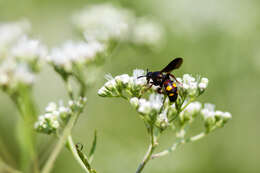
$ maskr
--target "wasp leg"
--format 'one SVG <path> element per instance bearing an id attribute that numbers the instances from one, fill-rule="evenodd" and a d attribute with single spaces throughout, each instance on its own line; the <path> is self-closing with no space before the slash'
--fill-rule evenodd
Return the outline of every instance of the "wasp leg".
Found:
<path id="1" fill-rule="evenodd" d="M 175 81 L 182 86 L 182 83 L 181 83 L 177 80 L 175 76 L 169 73 L 169 75 L 173 78 L 174 78 Z"/>
<path id="2" fill-rule="evenodd" d="M 147 84 L 150 84 L 150 86 L 145 89 L 141 91 L 141 95 L 139 97 L 140 99 L 142 95 L 150 89 L 153 85 L 153 83 L 151 82 Z"/>
<path id="3" fill-rule="evenodd" d="M 158 89 L 157 87 L 157 91 L 159 94 L 163 94 L 162 88 L 160 86 Z"/>

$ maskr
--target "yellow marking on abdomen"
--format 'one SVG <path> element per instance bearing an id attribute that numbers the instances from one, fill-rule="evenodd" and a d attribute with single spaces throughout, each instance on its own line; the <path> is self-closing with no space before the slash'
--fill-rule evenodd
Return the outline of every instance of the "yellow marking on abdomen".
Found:
<path id="1" fill-rule="evenodd" d="M 170 93 L 169 96 L 174 96 L 174 93 Z"/>
<path id="2" fill-rule="evenodd" d="M 172 86 L 167 86 L 166 89 L 168 91 L 170 91 L 172 88 Z"/>

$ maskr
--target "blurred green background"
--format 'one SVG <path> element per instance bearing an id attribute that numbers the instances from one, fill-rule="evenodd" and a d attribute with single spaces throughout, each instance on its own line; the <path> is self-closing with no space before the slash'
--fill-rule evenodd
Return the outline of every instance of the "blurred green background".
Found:
<path id="1" fill-rule="evenodd" d="M 241 173 L 247 172 L 251 173 L 260 172 L 260 125 L 259 106 L 260 90 L 260 48 L 260 1 L 254 0 L 199 0 L 195 1 L 189 0 L 119 0 L 111 2 L 134 11 L 139 16 L 149 16 L 162 24 L 166 31 L 165 41 L 160 50 L 150 50 L 142 48 L 137 48 L 123 44 L 113 54 L 113 58 L 104 65 L 102 76 L 96 76 L 98 83 L 88 90 L 88 104 L 84 114 L 80 118 L 73 132 L 74 140 L 85 144 L 86 149 L 90 147 L 94 129 L 98 129 L 98 143 L 94 163 L 94 167 L 100 172 L 134 172 L 146 151 L 148 140 L 144 126 L 134 110 L 125 102 L 120 99 L 105 99 L 97 96 L 97 90 L 105 82 L 103 75 L 107 73 L 114 75 L 125 73 L 131 73 L 133 69 L 138 68 L 158 70 L 168 63 L 174 57 L 180 56 L 184 58 L 184 63 L 181 69 L 175 72 L 176 77 L 185 73 L 198 74 L 208 77 L 210 81 L 208 90 L 199 100 L 203 102 L 211 102 L 216 104 L 218 109 L 232 112 L 233 118 L 227 126 L 211 134 L 206 138 L 195 143 L 181 146 L 177 151 L 165 157 L 150 162 L 144 172 L 155 173 L 166 173 L 170 172 L 187 173 L 193 172 L 228 173 L 232 172 Z M 41 39 L 50 47 L 61 44 L 65 40 L 74 39 L 78 37 L 71 24 L 71 15 L 89 3 L 100 3 L 105 1 L 63 0 L 0 0 L 0 21 L 12 21 L 26 18 L 31 21 L 34 36 Z M 44 113 L 44 108 L 48 102 L 67 98 L 63 83 L 59 77 L 50 67 L 46 67 L 39 75 L 34 90 L 34 94 L 40 113 Z M 19 153 L 17 146 L 15 124 L 18 118 L 18 113 L 11 101 L 4 93 L 0 91 L 0 135 L 8 147 L 0 150 L 7 150 L 12 154 L 15 161 L 19 161 Z M 83 172 L 69 152 L 65 148 L 57 159 L 53 172 Z M 42 134 L 38 145 L 39 157 L 46 157 L 46 153 L 52 149 L 54 140 Z M 174 141 L 169 133 L 162 137 L 162 146 L 167 147 Z"/>

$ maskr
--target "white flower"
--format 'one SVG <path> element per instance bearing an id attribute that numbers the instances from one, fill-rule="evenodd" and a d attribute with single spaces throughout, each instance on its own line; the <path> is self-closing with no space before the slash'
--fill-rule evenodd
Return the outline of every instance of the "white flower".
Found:
<path id="1" fill-rule="evenodd" d="M 140 19 L 139 18 L 134 26 L 132 39 L 134 43 L 141 44 L 151 45 L 155 46 L 156 45 L 160 45 L 160 41 L 162 40 L 163 30 L 161 26 L 156 23 L 155 23 L 150 20 L 143 18 Z"/>
<path id="2" fill-rule="evenodd" d="M 18 42 L 12 47 L 11 52 L 12 55 L 17 58 L 20 58 L 28 60 L 41 59 L 45 58 L 47 54 L 47 50 L 45 46 L 41 44 L 38 40 L 30 40 L 26 35 L 24 36 L 18 40 Z"/>
<path id="3" fill-rule="evenodd" d="M 154 109 L 158 112 L 159 112 L 163 104 L 163 98 L 164 96 L 160 94 L 151 94 L 149 98 L 149 101 L 153 109 Z"/>
<path id="4" fill-rule="evenodd" d="M 21 36 L 27 32 L 29 29 L 30 31 L 30 23 L 27 22 L 29 21 L 23 20 L 22 21 L 14 22 L 4 23 L 0 23 L 0 56 L 2 51 L 8 47 Z"/>
<path id="5" fill-rule="evenodd" d="M 27 66 L 23 64 L 19 64 L 15 70 L 14 75 L 14 80 L 18 81 L 18 82 L 30 85 L 34 82 L 35 77 L 33 73 L 29 70 Z"/>
<path id="6" fill-rule="evenodd" d="M 207 78 L 203 77 L 200 82 L 198 86 L 201 91 L 205 90 L 207 88 L 208 84 L 208 82 L 209 82 Z"/>
<path id="7" fill-rule="evenodd" d="M 141 76 L 145 75 L 145 71 L 141 69 L 134 69 L 133 72 L 133 77 L 136 78 L 137 78 Z"/>
<path id="8" fill-rule="evenodd" d="M 223 112 L 218 110 L 218 111 L 215 112 L 216 116 L 218 116 L 226 121 L 227 120 L 231 119 L 232 117 L 232 115 L 228 112 Z"/>
<path id="9" fill-rule="evenodd" d="M 225 112 L 221 115 L 225 118 L 228 119 L 232 118 L 232 117 L 231 113 L 227 112 Z"/>
<path id="10" fill-rule="evenodd" d="M 130 79 L 130 87 L 132 87 L 145 86 L 147 82 L 146 78 L 145 77 L 139 78 L 137 77 L 143 76 L 145 75 L 145 71 L 141 69 L 137 69 L 133 70 L 133 75 Z"/>
<path id="11" fill-rule="evenodd" d="M 0 85 L 7 85 L 8 81 L 9 81 L 8 75 L 6 73 L 2 73 L 0 70 Z"/>
<path id="12" fill-rule="evenodd" d="M 154 112 L 154 111 L 158 113 L 160 110 L 163 104 L 163 96 L 159 94 L 151 94 L 148 101 L 144 99 L 139 99 L 139 106 L 138 111 L 143 114 L 148 114 Z"/>
<path id="13" fill-rule="evenodd" d="M 115 81 L 118 83 L 124 83 L 122 84 L 127 85 L 129 82 L 130 78 L 128 74 L 122 74 L 124 75 L 120 75 L 115 77 Z"/>
<path id="14" fill-rule="evenodd" d="M 46 112 L 52 112 L 57 110 L 57 106 L 56 103 L 52 102 L 51 101 L 45 109 Z"/>
<path id="15" fill-rule="evenodd" d="M 192 122 L 193 119 L 195 115 L 199 112 L 200 112 L 202 106 L 200 102 L 193 102 L 191 103 L 180 113 L 180 117 L 183 123 L 186 122 Z M 184 105 L 188 104 L 186 103 L 182 104 Z"/>
<path id="16" fill-rule="evenodd" d="M 59 67 L 66 69 L 64 70 L 69 72 L 73 69 L 72 68 L 73 63 L 83 64 L 93 60 L 96 58 L 97 54 L 102 52 L 105 51 L 105 46 L 102 44 L 98 42 L 94 41 L 88 43 L 86 42 L 80 42 L 66 41 L 62 46 L 58 48 L 54 48 L 51 52 L 50 56 L 48 57 L 48 61 Z"/>
<path id="17" fill-rule="evenodd" d="M 115 89 L 117 85 L 115 79 L 114 79 L 107 81 L 104 86 L 109 90 L 111 90 Z"/>
<path id="18" fill-rule="evenodd" d="M 35 129 L 40 132 L 49 134 L 54 133 L 56 132 L 58 128 L 67 123 L 68 118 L 72 115 L 73 111 L 82 111 L 83 106 L 86 102 L 86 98 L 84 97 L 85 98 L 80 97 L 79 99 L 75 100 L 70 100 L 68 104 L 70 106 L 63 106 L 62 102 L 60 100 L 60 104 L 59 107 L 56 103 L 52 102 L 51 101 L 45 109 L 45 114 L 39 116 L 37 121 L 35 124 Z"/>
<path id="19" fill-rule="evenodd" d="M 136 97 L 134 97 L 130 99 L 130 103 L 133 107 L 137 108 L 139 105 L 139 99 Z"/>
<path id="20" fill-rule="evenodd" d="M 101 87 L 98 91 L 98 95 L 101 96 L 105 97 L 106 96 L 110 93 L 109 92 L 106 87 L 102 86 L 104 87 Z"/>
<path id="21" fill-rule="evenodd" d="M 157 119 L 158 123 L 159 121 L 160 127 L 164 128 L 169 124 L 167 114 L 168 110 L 166 109 L 161 113 L 160 113 Z"/>
<path id="22" fill-rule="evenodd" d="M 10 58 L 9 58 L 5 60 L 0 65 L 0 86 L 3 85 L 8 87 L 14 89 L 18 86 L 18 83 L 26 85 L 32 85 L 34 81 L 35 78 L 34 73 L 32 73 L 27 64 L 21 64 L 23 63 L 17 64 L 14 59 Z"/>
<path id="23" fill-rule="evenodd" d="M 143 114 L 149 114 L 151 112 L 152 108 L 150 103 L 144 99 L 139 99 L 139 105 L 138 112 L 139 112 Z"/>
<path id="24" fill-rule="evenodd" d="M 77 28 L 83 32 L 87 40 L 96 40 L 107 41 L 113 39 L 126 39 L 128 36 L 129 29 L 129 25 L 133 19 L 132 13 L 127 10 L 115 7 L 109 4 L 102 4 L 100 5 L 96 5 L 88 6 L 80 12 L 73 17 L 73 21 Z"/>
<path id="25" fill-rule="evenodd" d="M 189 105 L 183 110 L 188 113 L 193 114 L 200 111 L 200 110 L 202 106 L 200 102 L 193 102 L 189 104 Z"/>
<path id="26" fill-rule="evenodd" d="M 68 113 L 69 112 L 69 108 L 63 107 L 65 106 L 60 106 L 58 110 L 60 113 Z"/>
<path id="27" fill-rule="evenodd" d="M 184 74 L 183 77 L 184 78 L 180 81 L 182 81 L 182 85 L 184 90 L 188 90 L 186 91 L 190 94 L 188 95 L 195 95 L 197 90 L 198 84 L 195 78 L 188 74 Z"/>
<path id="28" fill-rule="evenodd" d="M 57 114 L 49 113 L 47 113 L 38 117 L 38 121 L 36 122 L 34 126 L 36 130 L 38 130 L 40 132 L 46 133 L 48 134 L 55 133 L 58 128 L 60 127 L 59 118 Z"/>
<path id="29" fill-rule="evenodd" d="M 214 104 L 207 103 L 203 105 L 205 106 L 204 107 L 201 111 L 201 115 L 202 114 L 205 120 L 210 119 L 215 117 L 215 112 L 214 108 L 215 110 L 215 105 Z"/>

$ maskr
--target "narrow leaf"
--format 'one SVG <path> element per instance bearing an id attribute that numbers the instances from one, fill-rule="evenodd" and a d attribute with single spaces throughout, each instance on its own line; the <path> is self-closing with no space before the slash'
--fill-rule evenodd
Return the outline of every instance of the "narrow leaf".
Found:
<path id="1" fill-rule="evenodd" d="M 93 159 L 95 150 L 96 149 L 97 139 L 97 130 L 95 130 L 94 133 L 94 138 L 92 143 L 92 147 L 91 147 L 89 155 L 89 162 L 91 163 Z"/>

